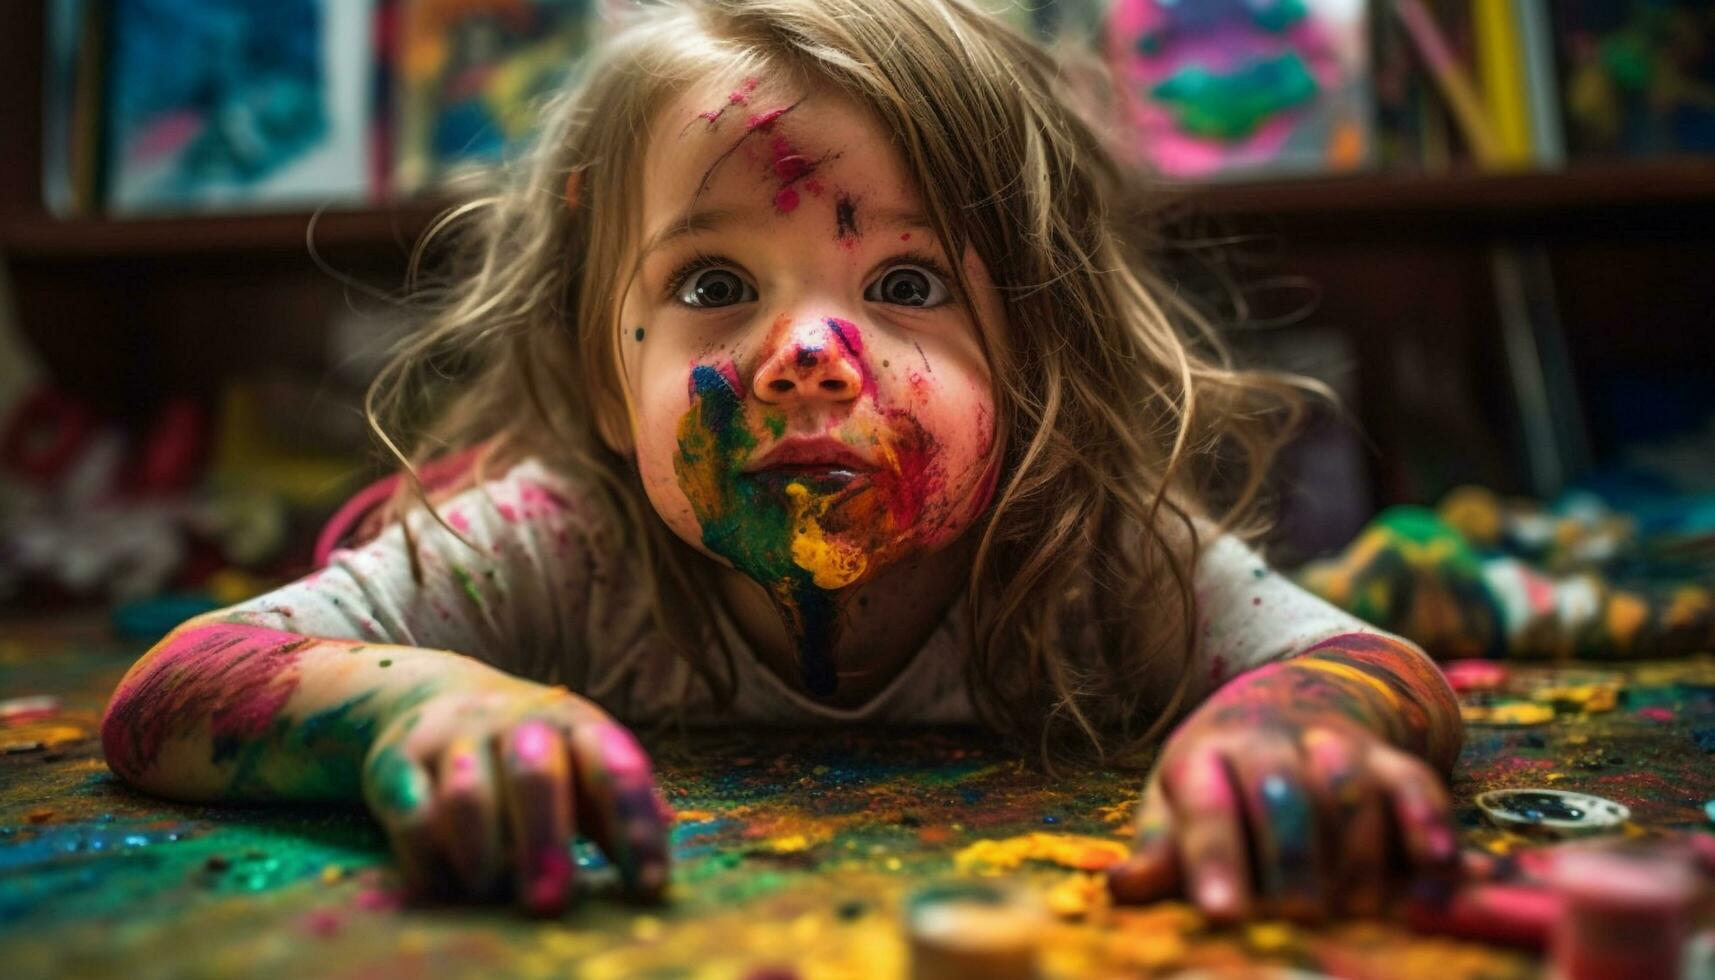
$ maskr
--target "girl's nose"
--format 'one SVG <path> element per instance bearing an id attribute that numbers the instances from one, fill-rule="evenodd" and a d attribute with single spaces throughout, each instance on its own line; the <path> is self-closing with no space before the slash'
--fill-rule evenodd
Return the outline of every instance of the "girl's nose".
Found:
<path id="1" fill-rule="evenodd" d="M 841 336 L 821 320 L 790 332 L 765 358 L 754 379 L 753 390 L 764 403 L 787 404 L 813 401 L 838 402 L 855 399 L 860 392 L 863 377 L 857 354 Z"/>

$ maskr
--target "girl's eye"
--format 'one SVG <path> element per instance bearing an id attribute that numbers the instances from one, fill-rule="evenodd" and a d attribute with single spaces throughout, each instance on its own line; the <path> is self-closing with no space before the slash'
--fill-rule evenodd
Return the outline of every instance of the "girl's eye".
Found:
<path id="1" fill-rule="evenodd" d="M 872 285 L 865 298 L 872 301 L 912 307 L 926 308 L 938 306 L 950 299 L 950 292 L 939 276 L 919 266 L 894 266 Z"/>
<path id="2" fill-rule="evenodd" d="M 677 299 L 686 305 L 701 308 L 716 308 L 756 300 L 755 290 L 743 279 L 732 271 L 721 268 L 710 268 L 694 274 L 686 279 L 677 294 Z"/>

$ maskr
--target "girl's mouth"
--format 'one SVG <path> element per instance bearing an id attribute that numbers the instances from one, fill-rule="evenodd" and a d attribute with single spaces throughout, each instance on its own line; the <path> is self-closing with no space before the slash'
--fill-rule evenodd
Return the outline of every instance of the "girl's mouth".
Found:
<path id="1" fill-rule="evenodd" d="M 844 443 L 826 436 L 812 438 L 790 437 L 782 440 L 745 466 L 745 472 L 752 474 L 770 473 L 795 474 L 809 477 L 850 478 L 865 474 L 876 469 L 875 465 Z"/>

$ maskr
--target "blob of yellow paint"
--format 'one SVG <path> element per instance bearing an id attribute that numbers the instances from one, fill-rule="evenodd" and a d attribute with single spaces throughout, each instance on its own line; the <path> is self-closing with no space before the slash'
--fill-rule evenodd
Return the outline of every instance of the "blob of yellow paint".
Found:
<path id="1" fill-rule="evenodd" d="M 1130 851 L 1125 845 L 1116 841 L 1087 836 L 1034 832 L 1009 838 L 980 840 L 960 850 L 954 857 L 955 868 L 967 873 L 994 874 L 1017 869 L 1026 861 L 1043 861 L 1082 871 L 1102 871 L 1125 859 Z"/>
<path id="2" fill-rule="evenodd" d="M 1521 727 L 1545 724 L 1555 719 L 1555 711 L 1550 705 L 1530 702 L 1510 702 L 1490 707 L 1461 705 L 1461 717 L 1467 724 L 1484 725 L 1499 727 Z"/>
<path id="3" fill-rule="evenodd" d="M 819 588 L 833 590 L 845 587 L 861 577 L 867 566 L 867 558 L 861 550 L 826 537 L 818 520 L 830 505 L 827 499 L 819 499 L 800 483 L 791 483 L 786 487 L 793 529 L 792 552 L 794 563 L 812 574 L 814 584 Z"/>

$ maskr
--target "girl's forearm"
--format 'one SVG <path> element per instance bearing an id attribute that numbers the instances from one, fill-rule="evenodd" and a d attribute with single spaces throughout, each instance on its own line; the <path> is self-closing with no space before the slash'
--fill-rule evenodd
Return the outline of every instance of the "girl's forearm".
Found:
<path id="1" fill-rule="evenodd" d="M 1322 718 L 1337 718 L 1358 723 L 1395 746 L 1424 758 L 1444 774 L 1451 770 L 1462 744 L 1463 729 L 1456 698 L 1438 668 L 1417 648 L 1384 635 L 1351 633 L 1325 640 L 1296 658 L 1275 662 L 1239 677 L 1218 691 L 1203 708 L 1218 720 L 1262 722 L 1285 717 L 1304 724 Z"/>
<path id="2" fill-rule="evenodd" d="M 379 728 L 448 685 L 528 684 L 475 660 L 443 651 L 314 638 L 260 627 L 219 622 L 204 618 L 181 626 L 142 657 L 124 677 L 109 704 L 102 725 L 103 747 L 109 766 L 127 782 L 154 793 L 183 800 L 359 799 L 363 759 Z"/>

